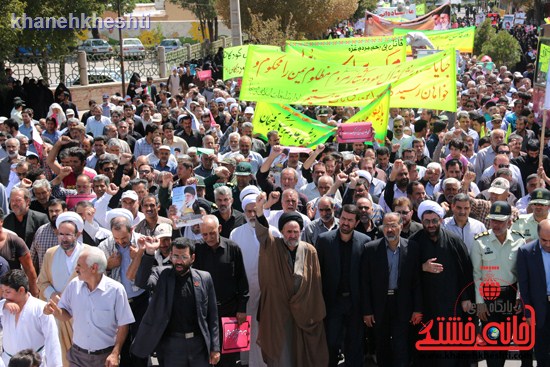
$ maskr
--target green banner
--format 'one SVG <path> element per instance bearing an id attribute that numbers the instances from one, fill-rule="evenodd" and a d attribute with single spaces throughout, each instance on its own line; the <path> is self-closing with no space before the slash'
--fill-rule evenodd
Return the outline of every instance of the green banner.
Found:
<path id="1" fill-rule="evenodd" d="M 346 121 L 346 123 L 363 122 L 371 122 L 375 133 L 375 139 L 380 145 L 384 145 L 387 133 L 387 129 L 389 117 L 391 86 L 388 86 L 377 98 Z"/>
<path id="2" fill-rule="evenodd" d="M 279 131 L 280 144 L 284 146 L 295 146 L 312 148 L 327 141 L 335 132 L 336 128 L 326 125 L 303 114 L 289 106 L 260 102 L 256 106 L 253 120 L 254 128 L 254 132 L 259 134 L 263 138 L 267 140 L 267 132 L 274 130 Z"/>
<path id="3" fill-rule="evenodd" d="M 242 77 L 244 73 L 244 69 L 246 61 L 248 49 L 249 45 L 244 45 L 242 46 L 238 46 L 226 48 L 224 49 L 223 70 L 223 76 L 224 80 L 226 80 L 238 77 Z M 262 45 L 254 47 L 262 47 L 267 49 L 280 50 L 282 49 L 277 46 Z"/>
<path id="4" fill-rule="evenodd" d="M 312 60 L 303 55 L 260 49 L 250 45 L 240 95 L 241 100 L 258 101 L 287 104 L 345 106 L 363 106 L 374 100 L 383 92 L 387 85 L 391 83 L 391 92 L 390 107 L 429 108 L 456 112 L 456 51 L 452 49 L 409 62 L 392 65 L 366 68 L 345 66 L 321 60 Z"/>
<path id="5" fill-rule="evenodd" d="M 418 16 L 425 15 L 426 13 L 426 5 L 424 4 L 417 4 L 416 7 L 416 15 Z"/>
<path id="6" fill-rule="evenodd" d="M 461 52 L 468 53 L 472 53 L 473 51 L 475 34 L 475 26 L 470 27 L 446 30 L 416 30 L 413 32 L 423 32 L 435 47 L 437 49 L 446 50 L 450 45 Z M 411 31 L 411 30 L 399 28 L 393 28 L 394 35 L 405 35 Z M 409 46 L 407 49 L 408 54 L 411 54 L 411 50 Z"/>
<path id="7" fill-rule="evenodd" d="M 406 58 L 406 40 L 404 36 L 389 36 L 385 37 L 376 37 L 348 38 L 331 40 L 299 41 L 286 41 L 285 52 L 297 52 L 309 58 L 328 61 L 339 64 L 351 66 L 365 66 L 363 67 L 390 65 L 405 62 Z"/>
<path id="8" fill-rule="evenodd" d="M 547 65 L 549 64 L 550 60 L 550 45 L 541 42 L 540 47 L 540 52 L 538 58 L 538 70 L 539 70 L 545 73 L 547 72 Z"/>

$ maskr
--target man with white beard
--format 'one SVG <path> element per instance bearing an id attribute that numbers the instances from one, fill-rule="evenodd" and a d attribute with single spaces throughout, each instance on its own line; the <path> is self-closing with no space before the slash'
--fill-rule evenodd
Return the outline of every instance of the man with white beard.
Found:
<path id="1" fill-rule="evenodd" d="M 253 193 L 245 196 L 242 201 L 242 207 L 245 217 L 247 223 L 236 228 L 230 233 L 230 240 L 234 241 L 241 249 L 249 287 L 249 298 L 246 313 L 252 316 L 251 331 L 250 351 L 241 353 L 241 362 L 248 360 L 248 365 L 252 366 L 267 367 L 263 360 L 260 347 L 256 342 L 258 334 L 258 323 L 256 319 L 260 297 L 260 290 L 258 276 L 259 244 L 255 231 L 256 217 L 256 204 L 257 194 Z M 270 232 L 275 237 L 281 237 L 278 230 L 270 225 Z"/>

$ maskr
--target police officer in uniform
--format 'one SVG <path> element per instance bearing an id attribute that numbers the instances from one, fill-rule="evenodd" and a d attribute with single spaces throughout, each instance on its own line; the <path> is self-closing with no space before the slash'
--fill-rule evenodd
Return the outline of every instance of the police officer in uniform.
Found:
<path id="1" fill-rule="evenodd" d="M 545 219 L 550 219 L 549 211 L 550 207 L 550 191 L 545 188 L 539 188 L 532 191 L 530 195 L 531 199 L 528 204 L 532 206 L 532 213 L 528 214 L 520 215 L 517 221 L 512 225 L 512 229 L 522 233 L 527 243 L 539 239 L 537 227 L 540 222 Z"/>
<path id="2" fill-rule="evenodd" d="M 478 316 L 484 325 L 489 322 L 501 322 L 518 312 L 517 291 L 517 280 L 516 261 L 518 249 L 526 243 L 521 233 L 510 229 L 512 212 L 510 204 L 504 201 L 496 201 L 491 205 L 490 214 L 486 217 L 490 222 L 490 230 L 477 235 L 471 251 L 471 257 L 473 268 L 473 274 L 476 290 L 476 307 Z M 497 282 L 500 286 L 500 293 L 495 300 L 483 299 L 484 290 L 479 288 L 483 282 Z M 486 357 L 488 367 L 503 367 L 506 359 L 506 352 L 497 352 Z"/>

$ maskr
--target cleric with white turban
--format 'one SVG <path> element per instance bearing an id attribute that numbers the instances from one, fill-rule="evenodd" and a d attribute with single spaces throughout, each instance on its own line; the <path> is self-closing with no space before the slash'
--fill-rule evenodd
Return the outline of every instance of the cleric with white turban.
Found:
<path id="1" fill-rule="evenodd" d="M 422 216 L 425 212 L 430 211 L 436 213 L 439 217 L 443 218 L 445 214 L 445 212 L 441 205 L 434 201 L 428 200 L 426 200 L 421 203 L 418 208 L 418 217 L 421 221 L 422 220 Z"/>

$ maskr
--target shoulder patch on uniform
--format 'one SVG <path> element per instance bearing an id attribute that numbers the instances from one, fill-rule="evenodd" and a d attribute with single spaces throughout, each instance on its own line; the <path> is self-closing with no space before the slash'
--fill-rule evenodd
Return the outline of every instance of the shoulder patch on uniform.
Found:
<path id="1" fill-rule="evenodd" d="M 483 232 L 482 232 L 474 236 L 474 240 L 475 238 L 476 240 L 481 237 L 489 235 L 489 232 L 487 231 Z"/>
<path id="2" fill-rule="evenodd" d="M 519 231 L 515 230 L 511 230 L 511 233 L 519 236 L 522 238 L 526 237 Z"/>

